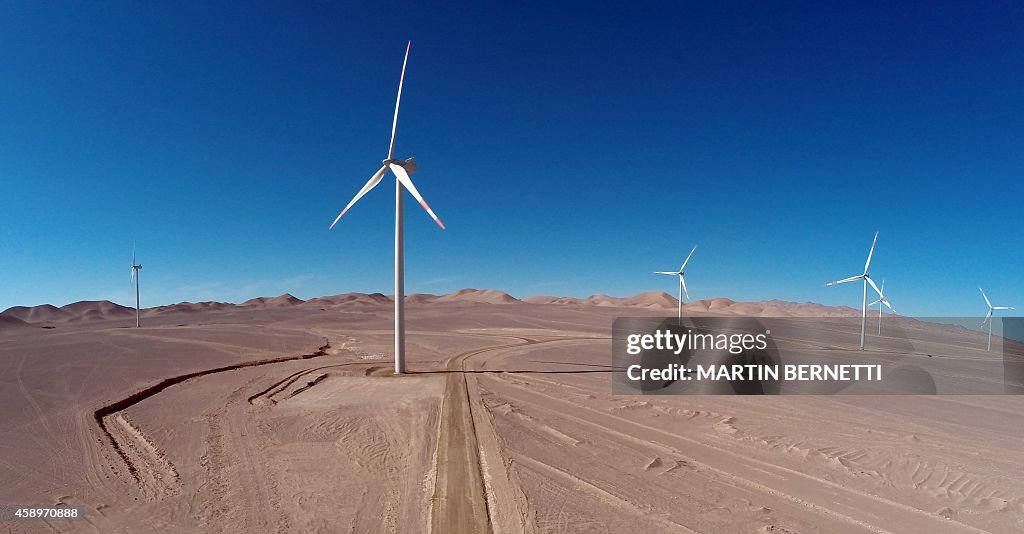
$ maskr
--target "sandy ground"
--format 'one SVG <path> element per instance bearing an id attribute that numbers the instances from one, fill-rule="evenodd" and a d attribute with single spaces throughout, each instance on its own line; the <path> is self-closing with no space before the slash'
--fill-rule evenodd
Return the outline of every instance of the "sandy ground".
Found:
<path id="1" fill-rule="evenodd" d="M 1018 396 L 628 396 L 611 394 L 610 325 L 616 315 L 656 314 L 612 307 L 439 302 L 408 307 L 409 376 L 390 377 L 391 313 L 387 304 L 257 307 L 154 316 L 136 331 L 130 318 L 63 325 L 53 329 L 0 329 L 0 452 L 0 503 L 85 506 L 87 520 L 3 523 L 10 532 L 617 532 L 1024 532 L 1024 399 Z M 836 350 L 855 347 L 856 337 L 841 333 Z"/>

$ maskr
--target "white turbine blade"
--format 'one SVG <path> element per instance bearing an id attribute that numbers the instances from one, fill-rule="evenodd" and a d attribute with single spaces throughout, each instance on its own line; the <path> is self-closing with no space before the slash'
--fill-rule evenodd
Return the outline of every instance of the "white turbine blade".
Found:
<path id="1" fill-rule="evenodd" d="M 868 304 L 868 306 L 873 306 L 881 303 L 882 302 L 879 298 L 879 300 L 876 300 Z"/>
<path id="2" fill-rule="evenodd" d="M 991 308 L 992 305 L 991 304 L 985 293 L 982 288 L 979 287 L 979 291 L 980 291 L 987 305 Z"/>
<path id="3" fill-rule="evenodd" d="M 826 284 L 826 286 L 831 286 L 848 282 L 859 280 L 865 276 L 863 275 L 857 275 L 848 278 L 829 283 Z"/>
<path id="4" fill-rule="evenodd" d="M 884 295 L 880 289 L 874 282 L 870 277 L 865 276 L 865 279 L 869 284 L 876 292 L 879 296 L 880 298 L 885 299 Z"/>
<path id="5" fill-rule="evenodd" d="M 393 119 L 393 123 L 389 148 L 388 157 L 390 160 L 393 156 L 396 132 L 400 101 L 402 93 L 404 78 L 411 41 L 407 42 L 407 48 L 405 54 L 396 101 L 396 104 Z"/>
<path id="6" fill-rule="evenodd" d="M 402 184 L 414 197 L 433 220 L 443 229 L 445 229 L 445 227 L 438 217 L 434 213 L 419 193 L 403 167 L 393 163 L 388 165 Z"/>
<path id="7" fill-rule="evenodd" d="M 683 271 L 690 260 L 697 247 L 697 245 L 695 245 L 685 260 L 680 268 L 679 272 L 683 272 Z"/>
<path id="8" fill-rule="evenodd" d="M 332 229 L 344 214 L 361 198 L 368 192 L 374 188 L 382 179 L 385 173 L 387 166 L 382 166 L 368 181 L 352 200 L 350 202 L 341 212 L 332 223 L 329 228 Z"/>
<path id="9" fill-rule="evenodd" d="M 991 309 L 996 310 L 1012 310 L 1016 308 L 1004 306 L 995 306 Z"/>
<path id="10" fill-rule="evenodd" d="M 993 314 L 993 313 L 992 309 L 990 309 L 987 314 L 985 318 L 983 320 L 981 324 L 982 327 L 989 321 Z"/>
<path id="11" fill-rule="evenodd" d="M 878 231 L 876 231 L 872 245 L 865 265 L 864 272 L 867 275 L 869 267 L 871 261 L 876 244 L 877 243 Z"/>
<path id="12" fill-rule="evenodd" d="M 687 300 L 689 300 L 689 297 L 687 289 L 685 283 L 684 276 L 681 274 L 679 274 L 679 281 Z"/>
<path id="13" fill-rule="evenodd" d="M 876 292 L 879 296 L 879 300 L 875 303 L 880 302 L 886 305 L 889 309 L 895 312 L 894 308 L 889 302 L 887 298 L 869 276 L 864 278 L 871 286 Z"/>
<path id="14" fill-rule="evenodd" d="M 654 274 L 669 275 L 677 275 L 680 273 L 676 272 L 654 272 Z"/>

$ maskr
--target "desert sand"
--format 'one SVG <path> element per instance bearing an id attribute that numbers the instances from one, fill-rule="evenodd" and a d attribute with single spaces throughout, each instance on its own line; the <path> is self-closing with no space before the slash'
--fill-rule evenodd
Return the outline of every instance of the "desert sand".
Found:
<path id="1" fill-rule="evenodd" d="M 186 303 L 144 310 L 142 328 L 134 329 L 134 310 L 103 302 L 12 309 L 0 315 L 0 451 L 0 504 L 84 506 L 85 521 L 6 522 L 9 532 L 713 532 L 844 532 L 939 533 L 1024 531 L 1024 400 L 1019 396 L 631 396 L 611 394 L 611 324 L 615 317 L 675 315 L 675 299 L 663 293 L 591 298 L 533 297 L 521 301 L 499 291 L 466 290 L 449 295 L 414 295 L 407 298 L 409 375 L 391 375 L 392 301 L 385 295 L 345 294 L 302 301 L 290 295 L 253 299 L 242 304 Z M 687 314 L 844 317 L 860 310 L 781 302 L 741 303 L 717 298 L 686 305 Z M 856 348 L 857 332 L 838 329 L 828 349 L 841 352 Z M 964 350 L 982 357 L 983 336 L 972 333 Z M 956 376 L 954 363 L 942 362 L 946 376 Z"/>

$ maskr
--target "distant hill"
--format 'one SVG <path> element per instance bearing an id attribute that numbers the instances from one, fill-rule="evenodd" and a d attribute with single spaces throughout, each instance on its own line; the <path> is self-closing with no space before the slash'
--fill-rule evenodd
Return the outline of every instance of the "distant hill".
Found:
<path id="1" fill-rule="evenodd" d="M 522 302 L 533 304 L 550 304 L 573 305 L 577 305 L 581 304 L 581 300 L 577 298 L 569 297 L 545 296 L 532 296 L 522 299 Z"/>
<path id="2" fill-rule="evenodd" d="M 827 306 L 810 302 L 800 303 L 777 300 L 758 302 L 737 302 L 727 298 L 716 298 L 688 302 L 683 305 L 684 311 L 704 315 L 728 315 L 774 317 L 839 317 L 860 316 L 860 310 L 845 306 Z M 527 297 L 522 301 L 529 304 L 639 308 L 654 310 L 675 310 L 679 304 L 675 296 L 660 291 L 651 291 L 628 297 L 615 297 L 602 294 L 594 295 L 582 299 L 571 297 L 541 296 Z"/>
<path id="3" fill-rule="evenodd" d="M 26 323 L 34 325 L 51 325 L 86 320 L 102 320 L 128 316 L 134 314 L 133 309 L 104 300 L 105 301 L 82 301 L 69 304 L 59 308 L 49 304 L 30 307 L 19 306 L 11 308 L 0 313 L 2 317 L 17 319 Z"/>
<path id="4" fill-rule="evenodd" d="M 676 308 L 678 304 L 678 300 L 667 293 L 660 291 L 653 291 L 642 293 L 622 300 L 624 304 L 631 307 L 656 308 Z"/>
<path id="5" fill-rule="evenodd" d="M 72 317 L 67 321 L 94 320 L 101 320 L 128 317 L 135 314 L 134 308 L 130 308 L 108 301 L 105 300 L 101 301 L 81 301 L 63 306 L 60 309 L 69 313 Z"/>
<path id="6" fill-rule="evenodd" d="M 26 328 L 30 328 L 33 326 L 28 323 L 20 319 L 10 316 L 0 315 L 0 330 L 11 329 Z"/>
<path id="7" fill-rule="evenodd" d="M 500 290 L 466 288 L 447 295 L 415 294 L 406 296 L 406 303 L 418 305 L 448 304 L 539 305 L 664 310 L 665 315 L 674 315 L 678 301 L 673 295 L 660 291 L 652 291 L 626 297 L 616 297 L 603 294 L 593 295 L 585 298 L 550 296 L 533 296 L 520 300 Z M 262 309 L 283 309 L 292 307 L 320 309 L 389 307 L 393 305 L 393 297 L 379 293 L 348 293 L 318 297 L 305 301 L 287 293 L 276 297 L 259 297 L 248 300 L 239 305 L 221 302 L 185 302 L 145 309 L 142 315 L 149 317 L 173 314 L 189 314 L 237 309 L 257 310 Z M 7 329 L 58 325 L 68 323 L 129 318 L 134 316 L 134 309 L 105 301 L 81 301 L 59 307 L 48 304 L 30 307 L 16 306 L 0 312 L 0 328 Z M 827 306 L 811 302 L 800 303 L 778 300 L 751 302 L 737 302 L 727 298 L 713 298 L 684 303 L 684 312 L 699 315 L 719 315 L 773 317 L 854 317 L 860 315 L 860 310 L 847 306 Z"/>
<path id="8" fill-rule="evenodd" d="M 38 324 L 61 323 L 73 318 L 73 315 L 67 311 L 49 304 L 29 307 L 23 306 L 18 306 L 10 308 L 1 313 L 2 316 L 15 318 L 28 323 Z"/>
<path id="9" fill-rule="evenodd" d="M 304 301 L 290 294 L 286 293 L 276 297 L 258 297 L 245 301 L 239 306 L 248 307 L 277 308 L 295 306 L 303 303 Z"/>
<path id="10" fill-rule="evenodd" d="M 156 307 L 142 310 L 144 316 L 154 316 L 178 313 L 194 313 L 227 309 L 236 306 L 233 304 L 211 301 L 205 301 L 196 303 L 188 302 L 183 302 L 175 304 Z"/>
<path id="11" fill-rule="evenodd" d="M 303 307 L 331 307 L 341 305 L 377 305 L 391 303 L 393 302 L 392 297 L 377 293 L 368 294 L 360 293 L 347 293 L 336 295 L 319 297 L 311 299 L 302 304 Z"/>
<path id="12" fill-rule="evenodd" d="M 470 302 L 492 304 L 508 304 L 521 302 L 519 300 L 506 293 L 496 290 L 463 289 L 454 293 L 438 297 L 431 301 L 436 303 L 459 302 Z"/>

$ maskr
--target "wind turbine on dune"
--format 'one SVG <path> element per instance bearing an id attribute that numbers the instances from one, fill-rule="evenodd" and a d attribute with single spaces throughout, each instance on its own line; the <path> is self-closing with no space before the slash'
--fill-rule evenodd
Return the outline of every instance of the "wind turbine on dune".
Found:
<path id="1" fill-rule="evenodd" d="M 979 289 L 989 309 L 987 314 L 981 325 L 982 329 L 985 325 L 987 321 L 989 325 L 988 334 L 988 346 L 987 350 L 991 351 L 992 326 L 993 320 L 993 312 L 999 310 L 1012 310 L 1016 308 L 1005 306 L 993 306 L 987 297 L 984 291 L 979 286 Z"/>
<path id="2" fill-rule="evenodd" d="M 678 271 L 670 272 L 655 272 L 655 274 L 678 276 L 679 287 L 678 306 L 677 317 L 681 322 L 681 315 L 682 299 L 685 292 L 686 298 L 689 299 L 684 278 L 684 270 L 696 249 L 698 245 L 695 245 L 680 267 Z"/>
<path id="3" fill-rule="evenodd" d="M 361 198 L 380 183 L 389 168 L 396 178 L 395 210 L 395 373 L 400 374 L 405 372 L 404 313 L 403 202 L 403 190 L 407 189 L 434 221 L 443 229 L 446 228 L 424 200 L 408 175 L 416 172 L 417 166 L 414 157 L 403 161 L 394 159 L 395 141 L 399 108 L 407 61 L 411 44 L 411 40 L 407 46 L 398 88 L 387 158 L 382 161 L 382 166 L 372 175 L 368 181 L 330 225 L 331 230 L 346 212 Z"/>
<path id="4" fill-rule="evenodd" d="M 884 295 L 885 280 L 883 279 L 881 286 L 880 294 L 878 299 L 870 303 L 869 302 L 869 306 L 873 306 L 877 304 L 879 308 L 878 335 L 881 335 L 881 329 L 882 317 L 883 313 L 882 306 L 883 304 L 887 307 L 895 314 L 895 310 L 888 300 Z"/>
<path id="5" fill-rule="evenodd" d="M 868 271 L 877 241 L 878 231 L 876 231 L 872 245 L 862 274 L 850 277 L 826 284 L 826 287 L 859 280 L 863 280 L 862 324 L 860 343 L 860 350 L 864 350 L 865 342 L 866 318 L 868 302 L 867 301 L 867 288 L 869 284 L 878 293 L 880 297 L 884 297 L 881 291 L 871 278 Z"/>
<path id="6" fill-rule="evenodd" d="M 135 245 L 133 242 L 133 254 L 131 268 L 131 282 L 135 289 L 136 295 L 136 327 L 140 328 L 140 305 L 139 272 L 142 268 L 142 265 L 137 263 Z"/>

